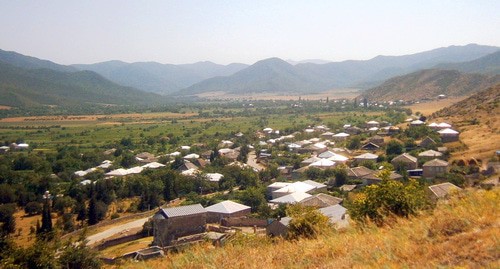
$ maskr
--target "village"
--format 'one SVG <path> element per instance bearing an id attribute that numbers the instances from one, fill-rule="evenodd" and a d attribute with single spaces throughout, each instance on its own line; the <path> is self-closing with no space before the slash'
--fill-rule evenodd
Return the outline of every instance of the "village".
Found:
<path id="1" fill-rule="evenodd" d="M 371 120 L 358 127 L 347 123 L 335 131 L 322 124 L 307 127 L 302 130 L 287 130 L 286 134 L 282 131 L 267 127 L 254 133 L 238 132 L 220 141 L 216 149 L 206 149 L 203 144 L 179 146 L 178 151 L 159 156 L 144 151 L 133 156 L 137 165 L 127 168 L 118 168 L 109 160 L 105 160 L 98 166 L 74 172 L 74 177 L 80 178 L 80 185 L 87 186 L 94 184 L 87 176 L 99 172 L 106 180 L 115 179 L 126 180 L 130 176 L 166 168 L 172 169 L 184 179 L 203 183 L 191 186 L 194 192 L 186 197 L 181 196 L 156 209 L 148 206 L 147 214 L 139 213 L 143 218 L 131 225 L 118 226 L 111 231 L 89 236 L 90 245 L 99 250 L 133 241 L 148 235 L 154 236 L 149 248 L 135 250 L 116 257 L 103 257 L 104 262 L 113 263 L 123 258 L 147 259 L 164 255 L 171 249 L 177 249 L 208 240 L 219 246 L 236 233 L 242 232 L 265 236 L 287 238 L 287 230 L 292 218 L 286 215 L 286 206 L 293 205 L 314 208 L 328 219 L 332 229 L 345 229 L 353 221 L 343 201 L 350 199 L 350 193 L 355 193 L 369 186 L 382 182 L 381 171 L 389 171 L 389 180 L 404 182 L 414 178 L 426 186 L 428 199 L 435 202 L 461 190 L 465 187 L 480 184 L 478 179 L 496 172 L 498 162 L 490 162 L 485 170 L 480 160 L 466 159 L 447 161 L 450 155 L 449 146 L 460 142 L 459 133 L 448 123 L 426 122 L 426 118 L 413 115 L 402 122 L 391 123 Z M 260 182 L 226 181 L 228 167 L 260 174 Z M 230 194 L 251 189 L 256 185 L 263 185 L 265 201 L 255 201 L 259 196 L 244 199 Z M 497 186 L 498 182 L 481 182 L 483 187 Z M 2 150 L 23 150 L 12 145 Z M 111 149 L 104 153 L 111 156 L 117 149 Z M 204 205 L 196 203 L 200 198 Z M 78 230 L 69 234 L 75 235 Z"/>

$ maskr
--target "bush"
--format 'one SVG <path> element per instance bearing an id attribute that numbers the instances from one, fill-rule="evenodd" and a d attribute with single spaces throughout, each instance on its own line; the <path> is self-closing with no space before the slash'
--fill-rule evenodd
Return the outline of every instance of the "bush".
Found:
<path id="1" fill-rule="evenodd" d="M 329 219 L 313 207 L 307 207 L 296 204 L 288 207 L 286 211 L 288 216 L 292 218 L 289 224 L 287 235 L 287 239 L 297 239 L 302 237 L 307 238 L 315 238 L 322 233 L 326 231 L 327 228 L 329 228 Z"/>
<path id="2" fill-rule="evenodd" d="M 42 210 L 42 204 L 37 202 L 30 202 L 25 206 L 24 210 L 26 214 L 30 216 L 34 215 L 41 214 Z"/>
<path id="3" fill-rule="evenodd" d="M 356 195 L 350 205 L 350 213 L 353 218 L 359 221 L 363 221 L 368 218 L 379 224 L 383 224 L 385 217 L 392 214 L 405 217 L 415 214 L 419 210 L 425 207 L 427 201 L 423 187 L 414 180 L 410 180 L 407 184 L 397 181 L 389 179 L 390 170 L 384 170 L 379 173 L 379 177 L 383 181 L 376 185 L 371 185 L 367 187 L 360 193 Z"/>

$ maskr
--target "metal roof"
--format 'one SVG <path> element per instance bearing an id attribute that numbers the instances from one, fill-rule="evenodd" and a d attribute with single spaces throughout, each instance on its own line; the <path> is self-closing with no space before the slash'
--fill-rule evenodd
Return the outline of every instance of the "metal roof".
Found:
<path id="1" fill-rule="evenodd" d="M 312 195 L 302 192 L 296 192 L 289 194 L 272 200 L 269 202 L 273 203 L 290 204 L 299 202 L 306 198 L 310 197 Z"/>
<path id="2" fill-rule="evenodd" d="M 182 216 L 186 216 L 198 214 L 202 213 L 206 213 L 208 211 L 204 208 L 203 208 L 201 204 L 193 204 L 195 205 L 191 205 L 176 207 L 164 208 L 160 209 L 160 213 L 166 217 L 167 218 L 177 217 Z"/>
<path id="3" fill-rule="evenodd" d="M 207 212 L 213 212 L 229 214 L 249 209 L 251 207 L 241 204 L 228 200 L 225 201 L 221 202 L 205 208 Z"/>

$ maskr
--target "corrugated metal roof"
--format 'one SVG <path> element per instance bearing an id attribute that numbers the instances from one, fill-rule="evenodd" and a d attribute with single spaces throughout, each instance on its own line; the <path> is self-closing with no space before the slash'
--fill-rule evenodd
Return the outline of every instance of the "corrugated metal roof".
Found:
<path id="1" fill-rule="evenodd" d="M 205 213 L 207 212 L 205 208 L 203 208 L 201 204 L 196 204 L 192 205 L 182 206 L 178 207 L 162 208 L 161 211 L 164 216 L 168 218 L 175 217 L 183 216 L 187 216 L 196 214 Z"/>
<path id="2" fill-rule="evenodd" d="M 207 212 L 213 212 L 229 214 L 245 210 L 250 208 L 251 207 L 241 204 L 228 200 L 225 201 L 221 202 L 208 207 L 206 209 Z"/>
<path id="3" fill-rule="evenodd" d="M 270 202 L 272 203 L 291 204 L 299 202 L 306 198 L 310 197 L 312 195 L 302 192 L 295 192 L 290 194 L 271 200 Z"/>
<path id="4" fill-rule="evenodd" d="M 342 206 L 338 204 L 336 205 L 330 206 L 323 208 L 319 209 L 320 213 L 326 216 L 330 219 L 330 222 L 334 223 L 341 220 L 345 213 L 346 213 L 347 209 Z"/>

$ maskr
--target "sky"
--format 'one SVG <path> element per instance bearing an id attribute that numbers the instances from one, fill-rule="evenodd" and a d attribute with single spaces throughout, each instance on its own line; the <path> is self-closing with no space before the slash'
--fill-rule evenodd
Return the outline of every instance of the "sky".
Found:
<path id="1" fill-rule="evenodd" d="M 465 45 L 471 43 L 500 46 L 500 0 L 468 0 L 373 0 L 369 1 L 305 0 L 261 0 L 184 0 L 170 1 L 164 0 L 132 1 L 124 0 L 86 1 L 48 0 L 25 1 L 0 0 L 0 49 L 13 51 L 63 64 L 93 63 L 111 60 L 120 60 L 128 62 L 151 61 L 176 64 L 209 61 L 221 64 L 236 62 L 251 64 L 259 60 L 272 57 L 297 60 L 318 59 L 333 61 L 370 59 L 378 55 L 404 55 L 452 45 Z"/>

